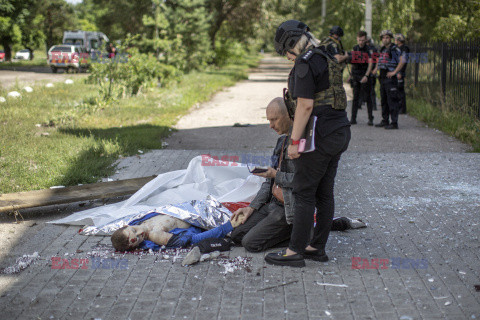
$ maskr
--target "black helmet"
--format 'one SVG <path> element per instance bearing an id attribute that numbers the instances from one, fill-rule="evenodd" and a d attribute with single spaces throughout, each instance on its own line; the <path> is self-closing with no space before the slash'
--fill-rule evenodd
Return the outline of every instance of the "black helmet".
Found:
<path id="1" fill-rule="evenodd" d="M 287 51 L 293 49 L 302 35 L 306 33 L 309 29 L 305 23 L 295 20 L 289 20 L 282 23 L 277 29 L 274 41 L 275 43 L 275 49 L 277 53 L 281 55 L 285 55 Z"/>
<path id="2" fill-rule="evenodd" d="M 333 26 L 330 30 L 330 35 L 336 34 L 337 35 L 340 37 L 343 37 L 344 35 L 343 29 L 339 26 Z"/>

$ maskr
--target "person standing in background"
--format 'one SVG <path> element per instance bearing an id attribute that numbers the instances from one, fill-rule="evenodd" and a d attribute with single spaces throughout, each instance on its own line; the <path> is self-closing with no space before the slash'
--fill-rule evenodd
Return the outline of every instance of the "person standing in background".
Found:
<path id="1" fill-rule="evenodd" d="M 400 98 L 400 107 L 399 114 L 406 114 L 407 109 L 406 106 L 405 82 L 407 64 L 410 52 L 410 48 L 405 44 L 405 38 L 402 33 L 395 34 L 395 39 L 397 47 L 401 50 L 401 58 L 404 63 L 403 67 L 400 71 L 401 77 L 398 81 L 399 94 Z"/>

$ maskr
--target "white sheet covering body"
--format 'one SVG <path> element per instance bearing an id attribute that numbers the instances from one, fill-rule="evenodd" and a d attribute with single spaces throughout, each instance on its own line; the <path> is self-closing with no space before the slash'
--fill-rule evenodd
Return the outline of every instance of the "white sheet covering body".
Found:
<path id="1" fill-rule="evenodd" d="M 168 172 L 158 176 L 144 186 L 127 200 L 117 203 L 78 212 L 62 219 L 51 221 L 50 223 L 58 224 L 102 226 L 129 215 L 154 211 L 165 205 L 182 203 L 193 200 L 201 200 L 211 196 L 220 202 L 250 202 L 256 195 L 264 179 L 250 174 L 246 166 L 239 163 L 235 166 L 202 165 L 202 156 L 197 156 L 190 161 L 187 169 Z"/>

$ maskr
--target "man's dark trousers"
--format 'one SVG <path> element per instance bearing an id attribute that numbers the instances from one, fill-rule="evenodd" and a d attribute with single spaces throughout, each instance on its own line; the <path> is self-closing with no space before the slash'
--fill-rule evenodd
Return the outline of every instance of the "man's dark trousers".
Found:
<path id="1" fill-rule="evenodd" d="M 291 226 L 286 222 L 284 206 L 273 197 L 270 202 L 255 210 L 249 218 L 244 224 L 239 226 L 232 231 L 231 237 L 234 242 L 243 246 L 247 251 L 254 252 L 263 251 L 285 242 L 290 238 L 291 230 Z"/>
<path id="2" fill-rule="evenodd" d="M 382 113 L 383 122 L 389 124 L 389 115 L 391 120 L 391 123 L 398 124 L 398 117 L 400 106 L 399 101 L 398 82 L 396 76 L 390 78 L 381 78 L 380 81 L 381 87 Z"/>
<path id="3" fill-rule="evenodd" d="M 376 96 L 375 87 L 377 79 L 376 78 L 374 75 L 370 75 L 369 78 L 369 80 L 371 88 L 371 97 L 373 105 L 373 110 L 377 110 L 377 105 Z"/>
<path id="4" fill-rule="evenodd" d="M 402 79 L 398 81 L 399 102 L 399 112 L 403 114 L 407 113 L 406 112 L 406 103 L 405 84 L 405 80 L 402 76 Z"/>
<path id="5" fill-rule="evenodd" d="M 368 114 L 368 119 L 373 121 L 373 116 L 372 112 L 373 108 L 373 103 L 371 93 L 371 81 L 367 80 L 367 83 L 361 83 L 361 76 L 353 76 L 352 79 L 353 88 L 353 92 L 352 113 L 351 120 L 356 120 L 357 116 L 358 110 L 361 105 L 363 98 L 366 98 Z"/>

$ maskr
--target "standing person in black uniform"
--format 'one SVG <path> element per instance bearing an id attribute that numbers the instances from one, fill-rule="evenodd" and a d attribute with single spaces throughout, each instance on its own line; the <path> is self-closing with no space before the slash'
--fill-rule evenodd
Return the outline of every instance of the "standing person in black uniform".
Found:
<path id="1" fill-rule="evenodd" d="M 405 82 L 406 70 L 410 51 L 409 47 L 405 43 L 405 37 L 400 32 L 395 35 L 396 46 L 402 51 L 401 57 L 404 64 L 403 68 L 400 71 L 401 78 L 399 78 L 398 83 L 399 90 L 400 96 L 400 109 L 399 113 L 405 114 L 407 109 L 406 106 Z"/>
<path id="2" fill-rule="evenodd" d="M 376 75 L 373 71 L 377 65 L 378 59 L 378 50 L 375 45 L 373 39 L 369 36 L 367 36 L 367 45 L 372 52 L 372 71 L 370 74 L 369 78 L 371 91 L 370 96 L 371 94 L 371 100 L 373 103 L 373 110 L 376 111 L 377 109 L 376 93 L 375 89 L 376 83 Z M 366 102 L 366 96 L 363 101 Z"/>
<path id="3" fill-rule="evenodd" d="M 290 20 L 279 25 L 275 37 L 275 50 L 281 55 L 286 55 L 289 60 L 296 61 L 289 75 L 288 90 L 284 96 L 290 116 L 294 118 L 293 127 L 287 151 L 290 158 L 295 159 L 293 183 L 293 224 L 291 238 L 288 248 L 279 252 L 269 254 L 264 258 L 268 263 L 298 267 L 305 266 L 304 258 L 320 261 L 328 261 L 325 249 L 334 216 L 334 180 L 341 155 L 347 148 L 351 137 L 350 126 L 345 110 L 346 106 L 346 96 L 342 81 L 341 68 L 336 60 L 330 57 L 317 39 L 309 32 L 309 28 L 302 21 Z M 299 142 L 311 115 L 317 116 L 315 132 L 315 151 L 298 154 Z M 315 227 L 311 233 L 314 221 L 315 207 L 317 210 Z"/>
<path id="4" fill-rule="evenodd" d="M 386 129 L 398 129 L 398 116 L 400 107 L 399 102 L 398 81 L 401 77 L 400 72 L 405 62 L 400 61 L 401 53 L 400 49 L 396 45 L 391 43 L 394 34 L 389 30 L 383 30 L 380 35 L 383 45 L 380 51 L 380 56 L 378 64 L 374 71 L 376 75 L 378 68 L 380 71 L 380 85 L 382 105 L 382 116 L 383 120 L 375 127 L 383 127 Z M 391 123 L 388 122 L 390 117 Z"/>
<path id="5" fill-rule="evenodd" d="M 368 114 L 368 125 L 373 127 L 373 104 L 371 94 L 371 82 L 369 79 L 373 70 L 372 65 L 372 57 L 373 51 L 366 45 L 367 35 L 366 31 L 359 31 L 357 35 L 357 45 L 354 46 L 351 55 L 350 63 L 352 64 L 351 75 L 353 94 L 352 110 L 350 124 L 357 124 L 356 118 L 358 110 L 361 105 L 363 98 L 366 98 Z"/>

